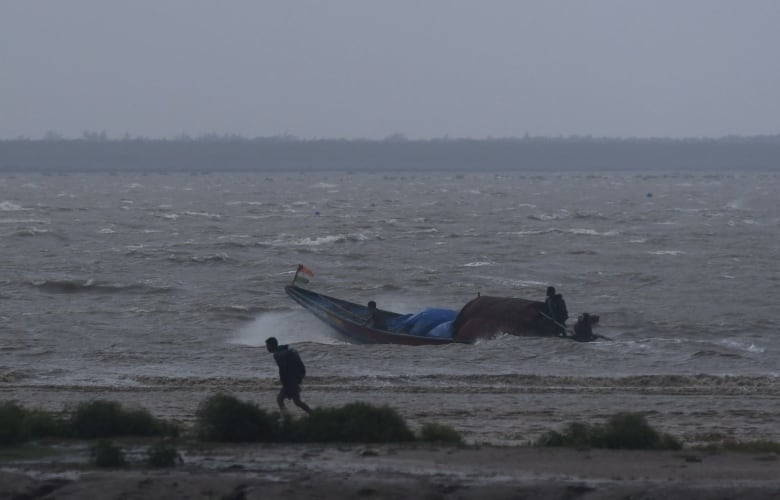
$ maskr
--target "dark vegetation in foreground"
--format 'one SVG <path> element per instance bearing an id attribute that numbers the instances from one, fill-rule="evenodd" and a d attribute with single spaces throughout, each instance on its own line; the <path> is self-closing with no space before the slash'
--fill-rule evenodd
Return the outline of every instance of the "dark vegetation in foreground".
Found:
<path id="1" fill-rule="evenodd" d="M 60 415 L 25 408 L 13 402 L 0 402 L 0 446 L 10 447 L 35 440 L 50 439 L 95 439 L 90 448 L 90 460 L 97 467 L 118 467 L 126 465 L 128 461 L 122 448 L 110 439 L 131 437 L 152 438 L 153 442 L 147 449 L 144 464 L 150 467 L 171 467 L 183 461 L 175 446 L 194 442 L 235 443 L 434 443 L 462 445 L 463 439 L 460 433 L 451 427 L 436 423 L 424 423 L 416 434 L 393 408 L 357 402 L 340 407 L 315 409 L 311 414 L 295 419 L 286 414 L 270 413 L 249 402 L 242 401 L 230 395 L 218 394 L 204 400 L 197 411 L 195 424 L 188 426 L 158 419 L 142 409 L 128 409 L 115 402 L 99 400 L 82 403 Z M 679 450 L 683 444 L 675 437 L 656 431 L 639 413 L 619 413 L 603 424 L 569 423 L 561 432 L 550 431 L 534 442 L 534 446 L 560 446 L 580 448 Z M 730 451 L 780 453 L 780 443 L 758 441 L 746 443 L 727 441 L 698 448 L 710 452 Z"/>
<path id="2" fill-rule="evenodd" d="M 660 433 L 650 426 L 643 415 L 635 413 L 622 413 L 612 416 L 605 424 L 569 423 L 562 432 L 550 431 L 539 438 L 535 444 L 539 446 L 562 446 L 579 448 L 642 449 L 659 450 L 663 449 L 678 450 L 682 448 L 682 443 L 674 437 L 668 434 Z"/>
<path id="3" fill-rule="evenodd" d="M 195 139 L 185 136 L 173 139 L 126 138 L 119 141 L 94 132 L 79 139 L 64 139 L 54 134 L 43 140 L 17 139 L 0 141 L 0 172 L 82 172 L 131 171 L 135 172 L 228 171 L 525 171 L 584 171 L 777 170 L 780 163 L 780 135 L 689 139 L 650 138 L 546 137 L 409 140 L 399 135 L 382 140 L 302 139 L 282 137 L 248 139 L 234 136 L 207 136 Z"/>
<path id="4" fill-rule="evenodd" d="M 146 409 L 127 409 L 117 402 L 98 400 L 81 403 L 64 416 L 25 408 L 13 402 L 0 403 L 0 445 L 14 445 L 37 439 L 53 438 L 64 439 L 105 439 L 119 437 L 193 438 L 207 442 L 326 443 L 330 442 L 347 443 L 440 442 L 460 444 L 463 440 L 458 432 L 447 426 L 431 423 L 425 423 L 418 435 L 411 431 L 403 418 L 392 408 L 385 406 L 380 407 L 358 402 L 335 408 L 318 408 L 310 415 L 295 419 L 285 414 L 267 412 L 253 403 L 242 401 L 230 395 L 218 394 L 204 400 L 197 411 L 195 425 L 187 426 L 155 418 Z M 174 454 L 160 445 L 155 453 L 162 456 Z M 106 455 L 108 447 L 103 442 L 94 453 Z"/>

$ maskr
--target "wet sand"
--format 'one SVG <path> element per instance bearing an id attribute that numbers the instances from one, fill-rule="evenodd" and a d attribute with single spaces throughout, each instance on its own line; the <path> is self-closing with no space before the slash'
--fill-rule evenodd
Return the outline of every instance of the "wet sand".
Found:
<path id="1" fill-rule="evenodd" d="M 5 465 L 0 473 L 0 498 L 117 499 L 154 499 L 161 498 L 222 499 L 301 498 L 340 499 L 347 498 L 483 498 L 662 498 L 666 499 L 753 498 L 780 498 L 780 462 L 776 454 L 738 453 L 713 454 L 687 451 L 670 452 L 544 449 L 522 447 L 370 446 L 243 445 L 213 448 L 184 456 L 185 464 L 169 470 L 143 469 L 137 466 L 119 470 L 92 470 L 64 463 L 44 465 L 34 463 Z"/>

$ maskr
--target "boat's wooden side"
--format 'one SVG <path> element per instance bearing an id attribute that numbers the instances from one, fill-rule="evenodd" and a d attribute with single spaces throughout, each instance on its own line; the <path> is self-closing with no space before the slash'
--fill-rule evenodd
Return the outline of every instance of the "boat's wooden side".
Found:
<path id="1" fill-rule="evenodd" d="M 365 325 L 368 314 L 367 306 L 332 297 L 307 290 L 294 285 L 287 285 L 284 290 L 290 297 L 325 323 L 343 335 L 356 342 L 363 343 L 384 343 L 408 345 L 434 345 L 449 344 L 454 342 L 450 339 L 428 337 L 375 329 Z M 403 315 L 390 311 L 380 310 L 389 320 Z"/>

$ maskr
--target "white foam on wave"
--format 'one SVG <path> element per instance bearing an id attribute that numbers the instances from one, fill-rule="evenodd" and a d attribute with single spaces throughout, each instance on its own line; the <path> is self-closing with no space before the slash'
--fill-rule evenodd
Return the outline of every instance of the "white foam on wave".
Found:
<path id="1" fill-rule="evenodd" d="M 265 202 L 259 201 L 243 201 L 239 200 L 237 201 L 230 201 L 225 204 L 228 206 L 248 205 L 251 206 L 261 206 L 265 204 Z"/>
<path id="2" fill-rule="evenodd" d="M 746 344 L 746 343 L 733 340 L 722 340 L 718 343 L 723 346 L 738 350 L 745 351 L 751 353 L 756 353 L 758 354 L 763 353 L 767 350 L 765 348 L 757 346 L 752 343 Z"/>
<path id="3" fill-rule="evenodd" d="M 540 230 L 527 230 L 504 232 L 498 232 L 497 235 L 516 236 L 523 236 L 538 235 L 550 233 L 557 231 L 554 229 L 542 229 Z"/>
<path id="4" fill-rule="evenodd" d="M 8 201 L 4 201 L 0 202 L 0 211 L 8 211 L 6 212 L 19 211 L 24 210 L 21 206 L 12 202 Z"/>
<path id="5" fill-rule="evenodd" d="M 36 219 L 0 219 L 0 223 L 9 224 L 50 224 L 50 220 Z"/>
<path id="6" fill-rule="evenodd" d="M 301 239 L 293 240 L 291 243 L 295 245 L 306 246 L 316 246 L 344 241 L 345 238 L 344 235 L 326 235 L 328 236 L 317 237 L 313 238 L 307 237 Z"/>
<path id="7" fill-rule="evenodd" d="M 287 239 L 288 235 L 282 235 L 282 237 L 265 243 L 274 246 L 318 246 L 338 243 L 350 240 L 353 241 L 365 241 L 369 239 L 369 237 L 361 233 L 355 233 L 353 234 L 342 234 L 328 235 L 317 237 L 308 237 L 293 239 Z"/>
<path id="8" fill-rule="evenodd" d="M 495 263 L 487 261 L 479 261 L 475 262 L 472 262 L 464 264 L 463 267 L 481 267 L 494 265 Z"/>
<path id="9" fill-rule="evenodd" d="M 658 250 L 654 251 L 647 251 L 648 254 L 657 255 L 681 255 L 686 253 L 685 251 L 677 250 Z"/>
<path id="10" fill-rule="evenodd" d="M 218 219 L 222 217 L 220 216 L 222 215 L 205 212 L 188 211 L 184 211 L 182 215 L 201 217 L 205 217 L 209 218 Z"/>
<path id="11" fill-rule="evenodd" d="M 600 232 L 592 229 L 580 228 L 575 228 L 563 231 L 573 234 L 583 235 L 600 236 L 613 236 L 619 234 L 618 231 L 612 230 L 604 232 Z"/>
<path id="12" fill-rule="evenodd" d="M 744 206 L 745 204 L 743 200 L 737 199 L 726 203 L 725 208 L 733 210 L 741 210 Z"/>
<path id="13" fill-rule="evenodd" d="M 558 220 L 563 219 L 568 217 L 568 214 L 560 215 L 562 214 L 535 214 L 533 215 L 529 215 L 527 219 L 542 221 L 547 221 Z"/>
<path id="14" fill-rule="evenodd" d="M 261 347 L 265 345 L 265 340 L 270 337 L 276 337 L 280 344 L 311 342 L 323 344 L 339 344 L 344 343 L 336 338 L 336 334 L 329 328 L 315 317 L 304 311 L 290 311 L 288 312 L 271 312 L 263 313 L 250 323 L 238 329 L 228 343 L 230 343 L 255 347 Z"/>

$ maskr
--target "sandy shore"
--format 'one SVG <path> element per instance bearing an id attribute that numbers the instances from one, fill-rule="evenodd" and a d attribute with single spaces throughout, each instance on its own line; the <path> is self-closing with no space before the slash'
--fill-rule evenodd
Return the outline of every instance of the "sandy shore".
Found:
<path id="1" fill-rule="evenodd" d="M 85 466 L 74 452 L 67 461 L 54 462 L 5 460 L 0 471 L 0 498 L 117 499 L 158 499 L 180 498 L 203 499 L 319 498 L 324 499 L 362 498 L 529 498 L 662 498 L 666 499 L 753 498 L 780 498 L 780 461 L 775 454 L 745 453 L 725 453 L 713 454 L 691 451 L 670 452 L 545 449 L 523 447 L 369 446 L 241 445 L 183 451 L 183 463 L 173 469 L 146 469 L 136 464 L 120 470 L 96 470 Z"/>
<path id="2" fill-rule="evenodd" d="M 131 465 L 119 470 L 100 470 L 88 465 L 88 443 L 68 443 L 54 456 L 31 458 L 0 453 L 0 498 L 138 499 L 369 498 L 496 498 L 633 498 L 694 499 L 780 498 L 780 458 L 775 454 L 749 453 L 706 453 L 699 451 L 622 451 L 533 448 L 525 445 L 544 432 L 574 421 L 602 421 L 619 411 L 646 411 L 653 426 L 683 439 L 686 446 L 728 438 L 743 440 L 777 440 L 777 393 L 774 387 L 740 394 L 717 395 L 687 390 L 680 394 L 669 388 L 630 390 L 621 387 L 584 389 L 579 386 L 530 386 L 526 390 L 507 393 L 500 386 L 491 391 L 444 391 L 428 386 L 402 392 L 390 388 L 357 393 L 314 379 L 304 393 L 309 404 L 337 406 L 358 400 L 397 408 L 413 429 L 428 421 L 450 425 L 463 434 L 470 446 L 457 448 L 443 446 L 269 445 L 215 446 L 191 444 L 180 447 L 183 463 L 172 469 L 148 469 L 142 465 L 147 443 L 123 443 Z M 82 400 L 107 399 L 148 409 L 156 416 L 192 424 L 198 404 L 210 395 L 223 390 L 272 410 L 276 380 L 243 382 L 215 380 L 196 385 L 153 387 L 36 387 L 10 380 L 0 386 L 0 400 L 15 400 L 28 407 L 57 412 Z"/>

